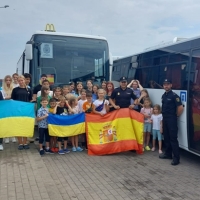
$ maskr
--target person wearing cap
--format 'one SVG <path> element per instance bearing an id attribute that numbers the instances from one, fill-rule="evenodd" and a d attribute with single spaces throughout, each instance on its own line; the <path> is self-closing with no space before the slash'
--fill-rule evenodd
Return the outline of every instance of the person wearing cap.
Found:
<path id="1" fill-rule="evenodd" d="M 164 159 L 172 159 L 172 153 L 173 155 L 173 159 L 171 163 L 173 165 L 178 165 L 180 162 L 179 146 L 178 139 L 178 133 L 177 118 L 182 114 L 183 110 L 183 106 L 179 96 L 171 90 L 172 86 L 172 84 L 171 80 L 167 79 L 166 78 L 163 82 L 163 88 L 165 89 L 165 93 L 162 96 L 162 106 L 163 124 L 163 128 L 164 140 L 166 148 L 164 153 L 159 156 L 159 158 Z"/>
<path id="2" fill-rule="evenodd" d="M 121 77 L 120 80 L 120 87 L 114 89 L 110 97 L 109 101 L 112 106 L 117 110 L 121 108 L 128 108 L 133 109 L 135 105 L 136 103 L 137 105 L 137 98 L 134 93 L 133 90 L 127 87 L 127 81 L 126 77 Z M 131 106 L 130 104 L 132 98 L 134 101 L 134 102 Z"/>

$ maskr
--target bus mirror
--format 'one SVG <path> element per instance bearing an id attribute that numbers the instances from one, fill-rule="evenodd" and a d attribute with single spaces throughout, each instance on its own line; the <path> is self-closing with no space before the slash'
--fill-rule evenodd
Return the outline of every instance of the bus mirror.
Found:
<path id="1" fill-rule="evenodd" d="M 26 60 L 32 60 L 33 58 L 33 45 L 32 41 L 28 41 L 26 44 L 25 49 L 25 54 Z"/>
<path id="2" fill-rule="evenodd" d="M 112 66 L 113 64 L 113 57 L 111 53 L 109 53 L 109 65 Z"/>

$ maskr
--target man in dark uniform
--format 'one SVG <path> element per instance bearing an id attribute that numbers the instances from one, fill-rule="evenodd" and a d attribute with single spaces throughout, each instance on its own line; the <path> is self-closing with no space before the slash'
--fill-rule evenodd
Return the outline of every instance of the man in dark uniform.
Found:
<path id="1" fill-rule="evenodd" d="M 173 165 L 178 165 L 180 161 L 178 135 L 177 118 L 182 114 L 183 110 L 183 106 L 182 104 L 179 96 L 171 90 L 172 86 L 172 84 L 170 80 L 169 79 L 165 79 L 163 83 L 163 88 L 165 89 L 165 93 L 162 96 L 162 105 L 163 125 L 163 130 L 165 146 L 166 146 L 165 153 L 160 155 L 159 158 L 164 159 L 172 159 L 172 152 L 173 154 L 173 159 L 171 163 Z"/>
<path id="2" fill-rule="evenodd" d="M 133 90 L 127 87 L 127 81 L 126 77 L 121 77 L 120 80 L 120 87 L 114 89 L 109 100 L 111 105 L 117 110 L 121 108 L 128 108 L 133 109 L 135 104 L 137 104 L 137 98 L 133 92 Z M 135 100 L 133 105 L 130 105 L 131 99 Z"/>

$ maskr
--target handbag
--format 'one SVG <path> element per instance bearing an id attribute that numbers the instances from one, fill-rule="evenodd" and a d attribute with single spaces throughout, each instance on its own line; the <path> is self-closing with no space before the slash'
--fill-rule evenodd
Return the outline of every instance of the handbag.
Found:
<path id="1" fill-rule="evenodd" d="M 92 102 L 90 108 L 89 108 L 84 112 L 87 113 L 91 113 L 92 111 L 92 107 L 93 103 Z"/>
<path id="2" fill-rule="evenodd" d="M 104 99 L 102 104 L 95 108 L 96 111 L 101 112 L 103 110 L 104 106 L 105 99 Z"/>

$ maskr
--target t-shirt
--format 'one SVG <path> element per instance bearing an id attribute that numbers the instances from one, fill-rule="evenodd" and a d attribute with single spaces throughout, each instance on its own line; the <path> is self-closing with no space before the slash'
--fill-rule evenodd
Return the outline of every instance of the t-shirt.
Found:
<path id="1" fill-rule="evenodd" d="M 80 99 L 78 102 L 78 107 L 79 113 L 83 112 L 83 103 L 87 101 L 87 99 L 85 100 Z"/>
<path id="2" fill-rule="evenodd" d="M 38 85 L 34 87 L 33 92 L 33 94 L 37 94 L 40 90 L 41 91 L 42 86 L 43 85 L 39 84 Z M 50 90 L 52 90 L 52 86 L 50 84 Z"/>
<path id="3" fill-rule="evenodd" d="M 49 94 L 48 94 L 52 99 L 53 95 L 53 91 L 49 91 Z M 41 96 L 41 90 L 37 92 L 37 97 Z"/>
<path id="4" fill-rule="evenodd" d="M 156 130 L 160 130 L 160 123 L 163 119 L 162 114 L 154 115 L 154 113 L 151 117 L 151 119 L 153 122 L 153 129 Z"/>
<path id="5" fill-rule="evenodd" d="M 109 105 L 109 101 L 107 100 L 104 101 L 104 106 L 102 110 L 101 112 L 100 110 L 100 113 L 104 114 L 108 113 L 106 111 L 105 105 Z M 96 100 L 92 103 L 96 106 L 95 107 L 101 106 L 99 105 L 102 105 L 103 101 L 104 100 L 98 100 L 100 99 Z"/>
<path id="6" fill-rule="evenodd" d="M 56 114 L 59 115 L 68 115 L 68 111 L 66 107 L 57 107 L 57 109 Z"/>
<path id="7" fill-rule="evenodd" d="M 37 110 L 42 107 L 41 102 L 42 97 L 40 96 L 38 97 L 37 98 Z M 48 98 L 48 102 L 50 101 L 51 97 L 49 95 Z M 47 107 L 50 108 L 50 105 L 48 104 Z"/>
<path id="8" fill-rule="evenodd" d="M 93 107 L 94 107 L 93 103 L 90 103 L 86 101 L 86 102 L 83 103 L 83 108 L 82 108 L 85 111 L 91 108 L 93 110 Z M 91 105 L 92 104 L 92 105 Z M 91 112 L 92 113 L 92 112 Z"/>
<path id="9" fill-rule="evenodd" d="M 53 115 L 54 109 L 55 108 L 49 108 L 49 113 L 52 113 Z"/>
<path id="10" fill-rule="evenodd" d="M 19 86 L 19 84 L 17 83 L 13 83 L 13 88 L 15 88 Z"/>
<path id="11" fill-rule="evenodd" d="M 138 89 L 134 89 L 130 88 L 134 91 L 133 92 L 137 98 L 139 98 L 141 94 L 140 89 L 136 88 Z M 140 106 L 136 105 L 135 104 L 134 109 L 139 109 L 139 107 Z M 135 103 L 134 102 L 132 98 L 131 100 L 131 104 Z"/>
<path id="12" fill-rule="evenodd" d="M 2 88 L 1 92 L 3 96 L 4 99 L 8 97 L 9 97 L 8 93 L 4 90 Z"/>
<path id="13" fill-rule="evenodd" d="M 70 113 L 73 114 L 78 114 L 79 113 L 79 109 L 78 106 L 76 106 L 73 108 L 72 109 L 74 113 Z"/>
<path id="14" fill-rule="evenodd" d="M 140 112 L 141 113 L 145 115 L 151 116 L 153 111 L 153 109 L 151 108 L 142 108 Z M 150 121 L 151 123 L 150 118 L 145 118 L 144 121 L 146 123 L 150 123 Z"/>
<path id="15" fill-rule="evenodd" d="M 20 101 L 29 102 L 32 100 L 32 92 L 30 88 L 25 88 L 18 87 L 14 88 L 11 95 L 11 99 Z"/>
<path id="16" fill-rule="evenodd" d="M 93 93 L 92 96 L 92 102 L 93 102 L 98 99 L 98 98 L 97 94 Z"/>
<path id="17" fill-rule="evenodd" d="M 48 108 L 44 108 L 42 107 L 38 110 L 37 115 L 37 117 L 42 117 L 46 115 L 47 113 L 48 115 Z M 47 128 L 48 127 L 47 118 L 44 118 L 46 119 L 42 119 L 41 121 L 38 121 L 38 127 L 41 128 Z"/>

